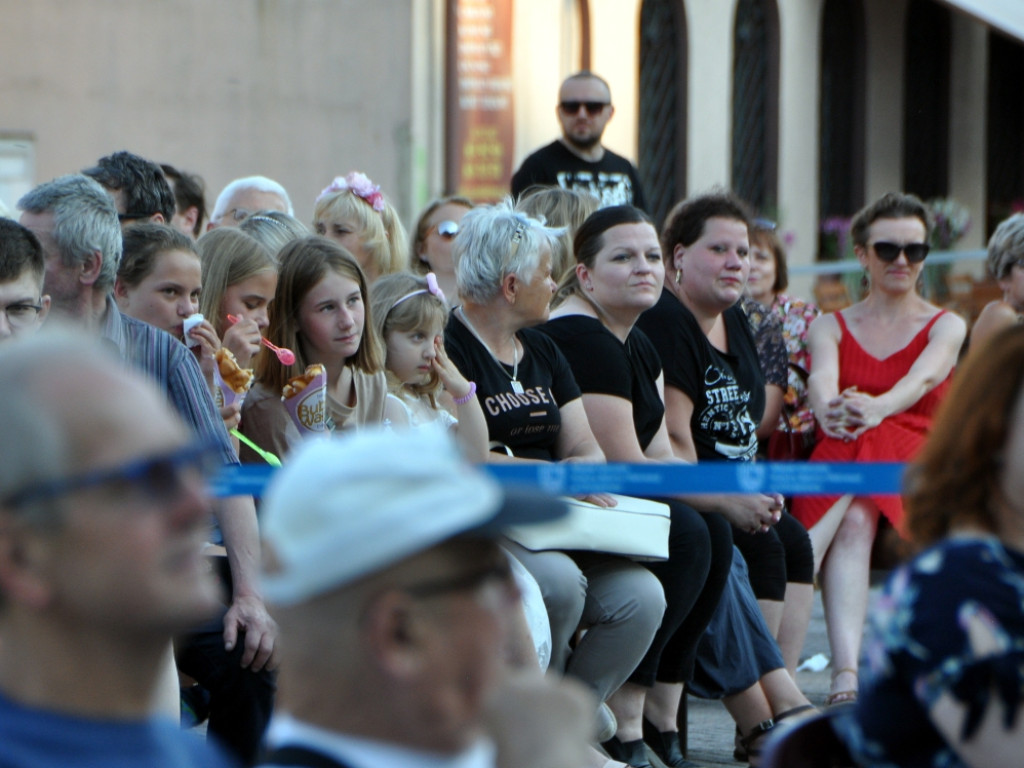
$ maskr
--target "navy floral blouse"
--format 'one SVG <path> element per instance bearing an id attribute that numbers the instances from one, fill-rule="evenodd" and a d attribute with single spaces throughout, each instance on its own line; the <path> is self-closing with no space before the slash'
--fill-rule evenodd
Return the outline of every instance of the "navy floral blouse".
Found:
<path id="1" fill-rule="evenodd" d="M 949 697 L 965 710 L 956 741 L 971 740 L 988 709 L 999 701 L 1005 727 L 1022 726 L 1017 720 L 1024 693 L 1024 554 L 1006 549 L 996 537 L 952 537 L 924 552 L 893 573 L 880 599 L 874 606 L 864 648 L 859 701 L 835 725 L 860 764 L 866 766 L 953 768 L 966 765 L 934 725 L 928 713 L 941 698 Z M 1024 743 L 1020 763 L 1024 766 Z"/>

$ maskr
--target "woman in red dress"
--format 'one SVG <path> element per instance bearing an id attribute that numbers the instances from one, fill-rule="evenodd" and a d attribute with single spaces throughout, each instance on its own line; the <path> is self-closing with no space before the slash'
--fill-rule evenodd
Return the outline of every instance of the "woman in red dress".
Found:
<path id="1" fill-rule="evenodd" d="M 915 288 L 928 250 L 929 219 L 926 207 L 913 195 L 889 193 L 860 212 L 850 227 L 856 255 L 870 279 L 870 292 L 864 300 L 840 312 L 821 317 L 811 325 L 808 337 L 812 368 L 808 384 L 810 401 L 819 425 L 819 437 L 811 461 L 905 461 L 913 458 L 924 440 L 936 407 L 946 389 L 966 331 L 964 320 L 925 301 Z M 815 555 L 832 654 L 833 682 L 826 704 L 853 702 L 857 695 L 857 665 L 868 594 L 870 555 L 880 513 L 900 530 L 903 510 L 899 495 L 844 496 L 840 497 L 806 497 L 795 499 L 792 512 L 808 529 Z"/>

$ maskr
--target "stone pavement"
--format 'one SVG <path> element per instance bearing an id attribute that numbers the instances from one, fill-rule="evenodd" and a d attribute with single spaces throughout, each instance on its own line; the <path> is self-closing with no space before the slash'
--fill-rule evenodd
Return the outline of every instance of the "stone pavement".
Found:
<path id="1" fill-rule="evenodd" d="M 703 700 L 690 696 L 688 700 L 688 759 L 708 768 L 736 768 L 741 765 L 732 759 L 735 730 L 735 724 L 720 702 Z M 830 656 L 819 590 L 816 589 L 813 609 L 808 633 L 801 659 L 805 659 L 819 653 Z M 821 707 L 829 691 L 831 666 L 819 672 L 801 671 L 797 673 L 797 684 L 813 705 Z M 872 590 L 871 600 L 875 599 L 877 588 Z"/>

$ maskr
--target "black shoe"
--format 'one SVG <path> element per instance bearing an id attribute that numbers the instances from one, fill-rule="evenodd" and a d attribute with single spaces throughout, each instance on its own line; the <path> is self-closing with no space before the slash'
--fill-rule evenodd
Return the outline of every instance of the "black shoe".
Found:
<path id="1" fill-rule="evenodd" d="M 661 732 L 645 717 L 643 721 L 643 727 L 644 739 L 646 743 L 664 765 L 668 768 L 700 768 L 699 764 L 692 762 L 685 758 L 682 747 L 680 733 L 676 731 Z"/>
<path id="2" fill-rule="evenodd" d="M 626 742 L 622 742 L 617 737 L 613 737 L 601 744 L 611 759 L 627 764 L 633 768 L 654 768 L 646 756 L 645 744 L 642 739 Z"/>

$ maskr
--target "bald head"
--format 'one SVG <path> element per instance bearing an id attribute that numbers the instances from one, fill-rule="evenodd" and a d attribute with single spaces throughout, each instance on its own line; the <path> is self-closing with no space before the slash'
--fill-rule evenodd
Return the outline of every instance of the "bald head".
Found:
<path id="1" fill-rule="evenodd" d="M 166 401 L 145 379 L 124 369 L 123 363 L 107 345 L 95 338 L 60 328 L 49 328 L 32 337 L 0 347 L 0 389 L 6 396 L 0 399 L 0 476 L 0 499 L 22 487 L 96 466 L 114 463 L 145 451 L 183 443 L 187 432 Z"/>

